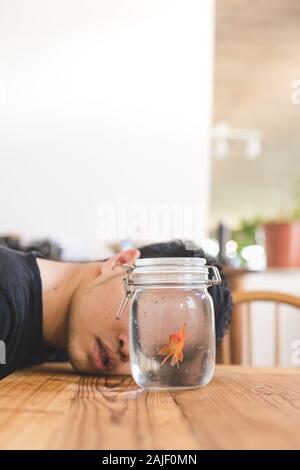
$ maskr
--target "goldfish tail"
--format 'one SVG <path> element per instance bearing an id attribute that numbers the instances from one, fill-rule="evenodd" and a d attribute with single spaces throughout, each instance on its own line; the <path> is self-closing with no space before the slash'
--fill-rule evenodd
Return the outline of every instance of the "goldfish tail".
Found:
<path id="1" fill-rule="evenodd" d="M 176 355 L 173 355 L 171 360 L 170 365 L 173 366 L 176 364 L 178 369 L 179 367 L 178 359 Z"/>
<path id="2" fill-rule="evenodd" d="M 160 365 L 163 366 L 171 356 L 171 354 L 170 354 L 168 355 L 167 355 L 161 363 Z"/>
<path id="3" fill-rule="evenodd" d="M 178 356 L 180 356 L 178 358 L 180 362 L 183 362 L 183 352 L 180 352 Z"/>

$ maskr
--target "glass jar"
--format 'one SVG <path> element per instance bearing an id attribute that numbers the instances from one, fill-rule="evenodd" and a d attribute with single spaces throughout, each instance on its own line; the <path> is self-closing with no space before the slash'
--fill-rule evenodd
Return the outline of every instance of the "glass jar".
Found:
<path id="1" fill-rule="evenodd" d="M 130 362 L 132 375 L 135 381 L 140 387 L 150 390 L 168 390 L 189 389 L 207 384 L 213 376 L 215 364 L 215 331 L 213 302 L 207 288 L 213 284 L 220 284 L 221 280 L 217 267 L 206 266 L 206 260 L 201 258 L 147 258 L 137 260 L 135 266 L 124 265 L 128 274 L 124 280 L 125 292 L 124 300 L 117 314 L 117 319 L 121 316 L 127 302 L 131 300 L 129 318 Z M 213 269 L 213 277 L 209 280 L 209 269 Z"/>

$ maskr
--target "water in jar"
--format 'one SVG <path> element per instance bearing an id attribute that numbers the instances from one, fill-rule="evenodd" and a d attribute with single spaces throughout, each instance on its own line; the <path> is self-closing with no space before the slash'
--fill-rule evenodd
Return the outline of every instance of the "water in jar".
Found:
<path id="1" fill-rule="evenodd" d="M 137 384 L 146 389 L 158 390 L 175 389 L 187 389 L 207 384 L 213 376 L 215 361 L 215 338 L 213 305 L 212 300 L 205 288 L 194 289 L 180 288 L 149 288 L 136 291 L 132 302 L 130 318 L 130 345 L 131 369 L 133 377 Z"/>

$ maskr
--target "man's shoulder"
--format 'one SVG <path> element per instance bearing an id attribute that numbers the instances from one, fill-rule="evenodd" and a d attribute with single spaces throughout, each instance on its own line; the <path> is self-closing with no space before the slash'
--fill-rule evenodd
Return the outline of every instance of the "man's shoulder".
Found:
<path id="1" fill-rule="evenodd" d="M 5 340 L 8 334 L 10 328 L 11 322 L 11 316 L 10 311 L 9 302 L 5 294 L 1 288 L 0 289 L 0 340 Z"/>
<path id="2" fill-rule="evenodd" d="M 9 365 L 7 363 L 7 349 L 10 336 L 12 321 L 11 314 L 8 301 L 4 293 L 0 288 L 0 380 L 6 376 L 10 373 Z"/>
<path id="3" fill-rule="evenodd" d="M 2 247 L 0 247 L 0 339 L 5 346 L 6 350 L 6 365 L 0 365 L 0 378 L 17 369 L 38 362 L 43 356 L 44 347 L 42 333 L 42 294 L 39 270 L 34 255 L 30 253 L 23 253 Z"/>
<path id="4" fill-rule="evenodd" d="M 33 255 L 30 253 L 23 253 L 10 249 L 6 247 L 0 246 L 0 287 L 4 290 L 13 283 L 19 280 L 32 274 L 36 274 L 37 270 Z"/>

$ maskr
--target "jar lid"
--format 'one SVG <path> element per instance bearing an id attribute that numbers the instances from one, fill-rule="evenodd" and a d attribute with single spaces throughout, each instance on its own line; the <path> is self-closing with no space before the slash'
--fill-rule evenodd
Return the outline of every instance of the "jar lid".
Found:
<path id="1" fill-rule="evenodd" d="M 133 272 L 133 285 L 154 284 L 178 284 L 201 283 L 206 283 L 208 279 L 208 268 L 206 265 L 206 260 L 203 258 L 181 257 L 165 257 L 161 258 L 145 258 L 136 260 Z"/>
<path id="2" fill-rule="evenodd" d="M 161 257 L 159 258 L 147 258 L 137 259 L 135 263 L 136 268 L 152 266 L 161 266 L 165 268 L 167 266 L 176 266 L 177 268 L 189 266 L 198 267 L 202 267 L 206 265 L 206 258 L 188 257 Z"/>
<path id="3" fill-rule="evenodd" d="M 208 269 L 206 265 L 206 259 L 202 258 L 182 257 L 165 257 L 163 258 L 145 258 L 136 260 L 134 270 L 134 275 L 145 274 L 153 274 L 158 273 L 162 274 L 175 273 L 179 274 L 182 273 L 188 273 L 193 274 L 200 273 L 208 276 Z"/>

